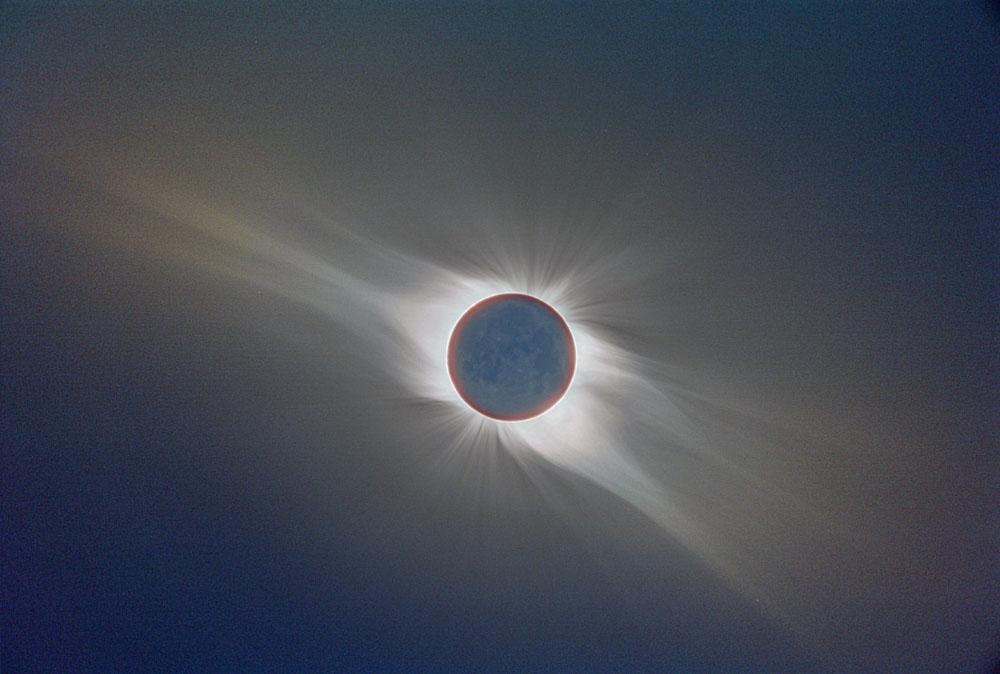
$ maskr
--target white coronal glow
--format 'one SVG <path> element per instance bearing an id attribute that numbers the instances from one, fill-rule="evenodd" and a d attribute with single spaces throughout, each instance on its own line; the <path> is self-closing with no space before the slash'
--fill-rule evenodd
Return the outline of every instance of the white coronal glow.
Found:
<path id="1" fill-rule="evenodd" d="M 449 460 L 459 463 L 500 449 L 518 457 L 528 453 L 582 477 L 625 500 L 717 572 L 721 579 L 789 624 L 795 621 L 788 611 L 790 599 L 782 588 L 763 586 L 758 574 L 768 570 L 755 567 L 737 537 L 747 535 L 739 521 L 705 522 L 722 501 L 729 510 L 740 491 L 721 495 L 726 480 L 713 487 L 708 481 L 726 459 L 712 451 L 692 419 L 681 409 L 679 393 L 668 382 L 663 364 L 652 363 L 611 342 L 589 327 L 593 312 L 588 296 L 575 290 L 588 284 L 570 275 L 552 284 L 529 284 L 518 278 L 475 278 L 444 269 L 425 267 L 421 289 L 393 293 L 383 315 L 408 347 L 386 356 L 395 360 L 408 353 L 398 379 L 416 398 L 437 403 L 434 427 L 441 436 Z M 575 339 L 576 365 L 573 382 L 562 399 L 542 415 L 514 423 L 487 418 L 470 408 L 456 391 L 447 370 L 446 351 L 452 328 L 466 310 L 485 297 L 506 292 L 527 292 L 552 305 L 566 320 Z M 685 481 L 694 479 L 700 484 L 696 491 Z M 754 503 L 751 494 L 747 493 L 747 505 Z"/>
<path id="2" fill-rule="evenodd" d="M 420 291 L 398 293 L 387 316 L 412 343 L 411 355 L 400 379 L 416 396 L 444 404 L 451 409 L 450 429 L 458 437 L 488 445 L 497 443 L 513 452 L 529 450 L 553 464 L 576 473 L 624 498 L 696 552 L 707 553 L 707 544 L 694 525 L 672 501 L 665 485 L 658 483 L 630 454 L 636 431 L 643 429 L 662 440 L 692 445 L 696 439 L 687 419 L 665 394 L 640 373 L 638 359 L 589 330 L 587 323 L 577 321 L 577 307 L 587 305 L 586 297 L 575 296 L 568 280 L 541 287 L 532 287 L 530 293 L 554 307 L 568 323 L 576 344 L 576 367 L 572 384 L 559 402 L 541 415 L 514 423 L 490 419 L 469 408 L 456 391 L 447 370 L 446 355 L 448 340 L 457 320 L 474 304 L 486 297 L 507 292 L 529 292 L 500 279 L 477 279 L 438 269 L 439 278 Z M 628 408 L 640 414 L 627 414 Z"/>

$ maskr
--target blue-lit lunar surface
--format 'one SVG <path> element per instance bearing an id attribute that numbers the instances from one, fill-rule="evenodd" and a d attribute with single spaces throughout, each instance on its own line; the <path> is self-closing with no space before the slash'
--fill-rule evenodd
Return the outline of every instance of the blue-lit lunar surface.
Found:
<path id="1" fill-rule="evenodd" d="M 448 363 L 449 373 L 457 391 L 469 406 L 487 417 L 508 421 L 524 420 L 539 415 L 554 405 L 567 391 L 573 376 L 575 365 L 575 348 L 571 333 L 564 319 L 549 305 L 532 296 L 518 293 L 507 293 L 486 298 L 469 309 L 460 319 L 453 330 L 448 347 Z"/>

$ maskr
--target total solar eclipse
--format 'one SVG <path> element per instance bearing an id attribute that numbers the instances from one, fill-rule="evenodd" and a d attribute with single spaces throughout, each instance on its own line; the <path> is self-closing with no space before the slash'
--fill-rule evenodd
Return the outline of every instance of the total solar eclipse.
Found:
<path id="1" fill-rule="evenodd" d="M 447 363 L 450 377 L 459 395 L 472 409 L 489 418 L 506 421 L 521 421 L 540 415 L 558 402 L 569 388 L 575 369 L 575 346 L 568 324 L 555 309 L 534 296 L 518 293 L 505 293 L 485 298 L 466 311 L 457 322 L 449 339 Z"/>

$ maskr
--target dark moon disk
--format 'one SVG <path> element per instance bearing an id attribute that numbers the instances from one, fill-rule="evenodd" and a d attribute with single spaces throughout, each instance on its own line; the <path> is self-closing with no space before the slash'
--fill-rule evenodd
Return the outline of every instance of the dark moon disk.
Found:
<path id="1" fill-rule="evenodd" d="M 568 390 L 575 368 L 575 345 L 568 325 L 555 309 L 537 298 L 522 293 L 507 293 L 489 297 L 474 305 L 460 318 L 451 335 L 448 347 L 448 367 L 450 376 L 459 394 L 471 408 L 490 418 L 508 421 L 524 420 L 537 416 L 552 407 Z"/>

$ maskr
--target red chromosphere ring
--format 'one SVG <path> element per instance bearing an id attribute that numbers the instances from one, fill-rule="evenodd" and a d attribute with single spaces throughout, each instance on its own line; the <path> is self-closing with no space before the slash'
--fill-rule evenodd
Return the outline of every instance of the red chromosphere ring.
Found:
<path id="1" fill-rule="evenodd" d="M 472 409 L 489 418 L 502 421 L 521 421 L 540 415 L 558 402 L 568 390 L 575 372 L 576 354 L 574 339 L 567 323 L 555 309 L 543 301 L 533 296 L 521 293 L 504 293 L 485 298 L 468 309 L 457 322 L 449 338 L 447 359 L 450 378 L 460 396 Z M 528 308 L 537 315 L 545 316 L 541 320 L 549 324 L 548 329 L 560 335 L 561 339 L 554 340 L 559 344 L 561 369 L 548 394 L 541 400 L 526 408 L 513 410 L 501 410 L 482 401 L 472 392 L 463 380 L 462 367 L 460 360 L 460 347 L 468 327 L 482 321 L 486 310 L 491 309 L 495 313 L 500 305 L 506 306 Z M 509 323 L 501 320 L 499 334 L 490 336 L 501 342 L 510 335 L 503 334 Z M 483 329 L 480 324 L 475 329 Z"/>

